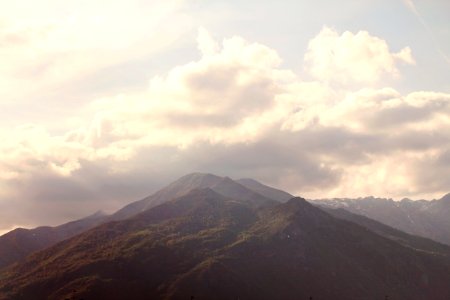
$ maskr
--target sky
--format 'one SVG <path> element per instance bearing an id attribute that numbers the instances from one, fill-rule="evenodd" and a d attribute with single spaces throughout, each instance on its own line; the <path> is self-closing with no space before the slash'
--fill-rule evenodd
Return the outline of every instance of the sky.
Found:
<path id="1" fill-rule="evenodd" d="M 0 1 L 0 233 L 19 226 L 55 225 L 88 215 L 98 210 L 111 212 L 130 202 L 148 195 L 179 177 L 192 172 L 207 172 L 234 178 L 250 177 L 307 198 L 376 196 L 392 198 L 437 199 L 450 191 L 450 2 L 445 0 L 240 1 L 172 0 L 158 1 L 128 0 Z"/>

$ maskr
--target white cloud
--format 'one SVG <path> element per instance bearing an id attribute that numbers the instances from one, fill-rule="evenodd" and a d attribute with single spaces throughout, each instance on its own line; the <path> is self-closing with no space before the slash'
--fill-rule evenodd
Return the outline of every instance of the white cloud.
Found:
<path id="1" fill-rule="evenodd" d="M 41 222 L 51 209 L 59 217 L 55 222 L 71 217 L 74 212 L 85 214 L 103 207 L 112 209 L 144 195 L 159 184 L 188 172 L 199 170 L 237 177 L 254 177 L 308 197 L 333 196 L 361 196 L 369 194 L 380 196 L 436 196 L 450 189 L 450 182 L 440 180 L 433 190 L 424 187 L 426 182 L 446 172 L 443 166 L 436 175 L 432 169 L 418 170 L 419 166 L 435 166 L 438 162 L 450 167 L 450 160 L 445 159 L 450 151 L 450 123 L 449 112 L 450 94 L 422 91 L 404 95 L 393 88 L 357 88 L 330 84 L 328 75 L 344 66 L 327 58 L 326 53 L 312 54 L 325 39 L 325 48 L 341 51 L 336 55 L 343 60 L 355 61 L 337 80 L 341 82 L 355 80 L 362 67 L 367 73 L 362 81 L 372 83 L 384 74 L 397 75 L 396 61 L 413 62 L 409 50 L 405 48 L 396 54 L 390 53 L 386 42 L 365 32 L 339 34 L 327 28 L 311 41 L 307 62 L 325 56 L 325 64 L 317 66 L 320 80 L 304 81 L 292 71 L 281 67 L 281 59 L 276 51 L 264 45 L 249 42 L 237 35 L 217 43 L 206 30 L 200 29 L 198 39 L 200 58 L 172 69 L 165 74 L 151 78 L 148 88 L 94 100 L 82 109 L 85 119 L 75 116 L 77 127 L 61 134 L 52 133 L 43 126 L 28 124 L 9 131 L 0 131 L 0 174 L 1 182 L 0 207 L 10 200 L 14 202 L 10 209 L 0 210 L 0 227 L 28 221 L 32 225 Z M 20 206 L 22 211 L 11 209 Z"/>
<path id="2" fill-rule="evenodd" d="M 161 2 L 151 1 L 117 1 L 113 3 L 105 1 L 67 1 L 63 4 L 57 1 L 49 0 L 34 2 L 19 0 L 2 5 L 0 16 L 0 55 L 1 59 L 0 78 L 0 103 L 11 105 L 30 104 L 38 97 L 47 96 L 105 68 L 150 56 L 164 49 L 171 44 L 192 26 L 191 20 L 180 11 L 183 1 L 175 0 Z"/>
<path id="3" fill-rule="evenodd" d="M 141 94 L 121 96 L 115 98 L 98 100 L 91 105 L 94 110 L 101 110 L 97 117 L 90 134 L 90 139 L 97 144 L 107 140 L 140 139 L 144 144 L 161 145 L 185 146 L 199 139 L 225 143 L 251 140 L 256 134 L 260 134 L 262 116 L 276 104 L 275 96 L 280 88 L 278 80 L 292 76 L 290 72 L 276 69 L 281 60 L 276 52 L 263 45 L 247 42 L 239 37 L 226 38 L 220 47 L 213 41 L 207 32 L 200 30 L 199 40 L 202 56 L 199 60 L 174 68 L 165 76 L 159 76 L 151 79 L 149 89 Z M 271 117 L 267 115 L 264 121 L 270 121 Z M 214 49 L 210 52 L 212 44 Z"/>
<path id="4" fill-rule="evenodd" d="M 377 83 L 385 74 L 394 77 L 400 76 L 396 65 L 400 62 L 408 64 L 415 64 L 409 47 L 404 48 L 397 53 L 391 53 L 387 43 L 380 38 L 372 36 L 366 31 L 360 31 L 356 34 L 347 31 L 341 34 L 335 30 L 325 26 L 320 33 L 313 39 L 309 43 L 307 52 L 304 58 L 307 69 L 312 75 L 320 80 L 331 82 L 336 82 L 346 84 L 356 83 L 371 84 Z"/>
<path id="5" fill-rule="evenodd" d="M 218 43 L 214 40 L 208 31 L 204 28 L 199 28 L 198 33 L 197 41 L 198 47 L 201 53 L 206 56 L 209 55 L 213 55 L 219 51 L 219 47 Z"/>

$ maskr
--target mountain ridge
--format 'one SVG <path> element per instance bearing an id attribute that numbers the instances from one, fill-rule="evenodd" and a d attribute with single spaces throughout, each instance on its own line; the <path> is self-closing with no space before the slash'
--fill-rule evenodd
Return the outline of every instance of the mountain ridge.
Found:
<path id="1" fill-rule="evenodd" d="M 19 261 L 28 255 L 36 251 L 43 249 L 91 228 L 103 222 L 124 219 L 131 217 L 149 208 L 170 200 L 175 197 L 180 196 L 188 192 L 194 188 L 201 188 L 212 187 L 226 195 L 231 192 L 226 190 L 232 190 L 234 197 L 243 197 L 251 201 L 255 204 L 266 205 L 274 204 L 275 199 L 268 198 L 232 180 L 228 177 L 221 177 L 213 174 L 196 172 L 183 176 L 155 193 L 143 199 L 129 203 L 111 215 L 107 215 L 100 211 L 79 220 L 71 221 L 61 225 L 52 227 L 48 226 L 42 226 L 32 229 L 21 229 L 17 228 L 0 236 L 0 269 Z M 271 192 L 275 195 L 280 195 L 279 190 L 263 185 L 253 179 L 253 184 L 267 191 Z M 235 193 L 241 193 L 241 196 Z M 234 189 L 230 185 L 234 185 Z"/>
<path id="2" fill-rule="evenodd" d="M 193 296 L 197 299 L 297 299 L 302 298 L 329 299 L 338 297 L 342 299 L 382 299 L 387 295 L 392 299 L 420 300 L 425 299 L 447 300 L 450 296 L 450 247 L 427 239 L 412 236 L 371 219 L 341 209 L 335 210 L 314 205 L 299 196 L 288 199 L 289 194 L 248 179 L 237 180 L 204 173 L 193 173 L 182 177 L 148 197 L 130 204 L 123 215 L 116 218 L 99 214 L 100 222 L 78 234 L 53 244 L 0 271 L 0 299 L 125 299 L 185 299 Z M 438 201 L 429 206 L 445 215 Z"/>
<path id="3" fill-rule="evenodd" d="M 336 218 L 299 197 L 295 197 L 284 203 L 259 207 L 246 200 L 226 197 L 210 188 L 196 188 L 185 194 L 144 211 L 127 219 L 108 222 L 30 256 L 23 263 L 15 265 L 0 273 L 0 299 L 14 300 L 28 298 L 39 299 L 128 299 L 183 299 L 193 296 L 197 299 L 306 299 L 313 295 L 315 299 L 383 299 L 386 294 L 392 299 L 431 299 L 442 300 L 450 298 L 450 257 L 411 249 L 353 222 Z"/>
<path id="4" fill-rule="evenodd" d="M 84 218 L 68 222 L 58 226 L 53 227 L 47 226 L 41 226 L 33 229 L 17 228 L 1 236 L 0 237 L 0 269 L 5 267 L 22 259 L 26 256 L 35 251 L 41 250 L 58 242 L 76 235 L 101 223 L 107 215 L 102 212 L 98 211 Z"/>
<path id="5" fill-rule="evenodd" d="M 230 192 L 235 194 L 236 188 L 248 199 L 252 198 L 255 199 L 259 198 L 264 199 L 264 202 L 271 202 L 270 200 L 276 201 L 275 199 L 271 199 L 266 197 L 228 177 L 221 177 L 213 174 L 196 172 L 185 175 L 153 194 L 138 201 L 132 202 L 116 212 L 111 217 L 111 219 L 116 220 L 122 219 L 143 211 L 176 197 L 181 196 L 194 188 L 204 188 L 209 187 L 217 191 L 225 196 L 229 196 L 230 190 L 228 188 L 230 184 L 234 185 L 235 189 Z M 267 187 L 268 190 L 273 189 L 274 188 Z M 235 197 L 238 195 L 231 195 Z"/>
<path id="6" fill-rule="evenodd" d="M 365 216 L 400 230 L 405 232 L 411 234 L 433 239 L 433 240 L 450 245 L 450 193 L 437 200 L 415 200 L 404 199 L 401 201 L 394 201 L 391 199 L 369 197 L 353 199 L 345 198 L 340 198 L 311 200 L 311 203 L 330 208 L 342 208 L 354 213 Z"/>

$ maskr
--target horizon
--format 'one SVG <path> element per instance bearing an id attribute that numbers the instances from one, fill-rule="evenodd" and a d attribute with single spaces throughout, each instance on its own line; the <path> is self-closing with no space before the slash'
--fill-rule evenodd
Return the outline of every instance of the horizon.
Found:
<path id="1" fill-rule="evenodd" d="M 237 178 L 250 178 L 307 199 L 374 197 L 396 199 L 439 199 L 450 192 L 450 19 L 450 3 L 442 0 L 353 1 L 329 2 L 286 1 L 282 4 L 268 1 L 146 1 L 67 1 L 62 4 L 53 0 L 36 3 L 20 0 L 6 4 L 0 15 L 0 46 L 1 60 L 0 81 L 0 235 L 16 227 L 30 228 L 42 225 L 55 225 L 86 216 L 97 210 L 112 211 L 148 195 L 183 175 L 195 170 Z"/>

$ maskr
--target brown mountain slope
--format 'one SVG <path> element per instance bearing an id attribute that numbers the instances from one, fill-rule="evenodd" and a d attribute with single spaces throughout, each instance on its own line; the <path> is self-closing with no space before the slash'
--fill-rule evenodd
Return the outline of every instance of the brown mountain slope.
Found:
<path id="1" fill-rule="evenodd" d="M 448 256 L 424 253 L 403 247 L 364 228 L 349 222 L 339 220 L 311 206 L 301 199 L 292 199 L 287 203 L 274 208 L 242 235 L 242 238 L 228 248 L 224 255 L 216 259 L 215 267 L 236 275 L 233 280 L 246 284 L 244 289 L 235 293 L 234 298 L 243 295 L 243 299 L 308 299 L 308 295 L 313 295 L 315 299 L 384 299 L 385 295 L 389 295 L 389 299 L 447 299 L 450 295 L 450 288 L 447 281 L 450 277 Z M 191 276 L 174 295 L 180 297 L 187 293 L 196 293 L 207 299 L 210 292 L 217 291 L 225 292 L 220 283 L 222 274 L 210 270 L 215 268 L 208 265 Z M 215 283 L 203 294 L 194 288 L 201 285 L 202 279 Z"/>
<path id="2" fill-rule="evenodd" d="M 108 223 L 31 256 L 23 263 L 0 273 L 0 299 L 190 299 L 191 295 L 198 299 L 307 299 L 312 296 L 316 299 L 383 299 L 388 294 L 390 299 L 427 299 L 446 300 L 450 298 L 450 264 L 447 255 L 418 251 L 376 234 L 364 227 L 336 218 L 298 198 L 282 204 L 257 208 L 246 200 L 230 199 L 210 189 L 196 189 L 183 196 L 150 209 L 130 219 Z"/>
<path id="3" fill-rule="evenodd" d="M 67 223 L 62 225 L 53 227 L 47 226 L 38 227 L 34 229 L 30 229 L 18 228 L 5 234 L 0 237 L 0 269 L 19 261 L 23 259 L 28 255 L 36 251 L 41 250 L 57 243 L 58 242 L 76 235 L 101 223 L 106 216 L 102 213 L 99 212 L 85 218 Z"/>
<path id="4" fill-rule="evenodd" d="M 71 296 L 74 289 L 76 294 L 87 299 L 150 299 L 161 296 L 159 289 L 178 276 L 188 271 L 210 254 L 214 250 L 222 247 L 232 241 L 240 230 L 255 220 L 255 214 L 248 206 L 237 201 L 230 201 L 210 189 L 196 190 L 178 199 L 165 203 L 128 220 L 104 224 L 83 234 L 31 256 L 22 264 L 12 268 L 0 275 L 0 299 L 63 299 Z"/>

